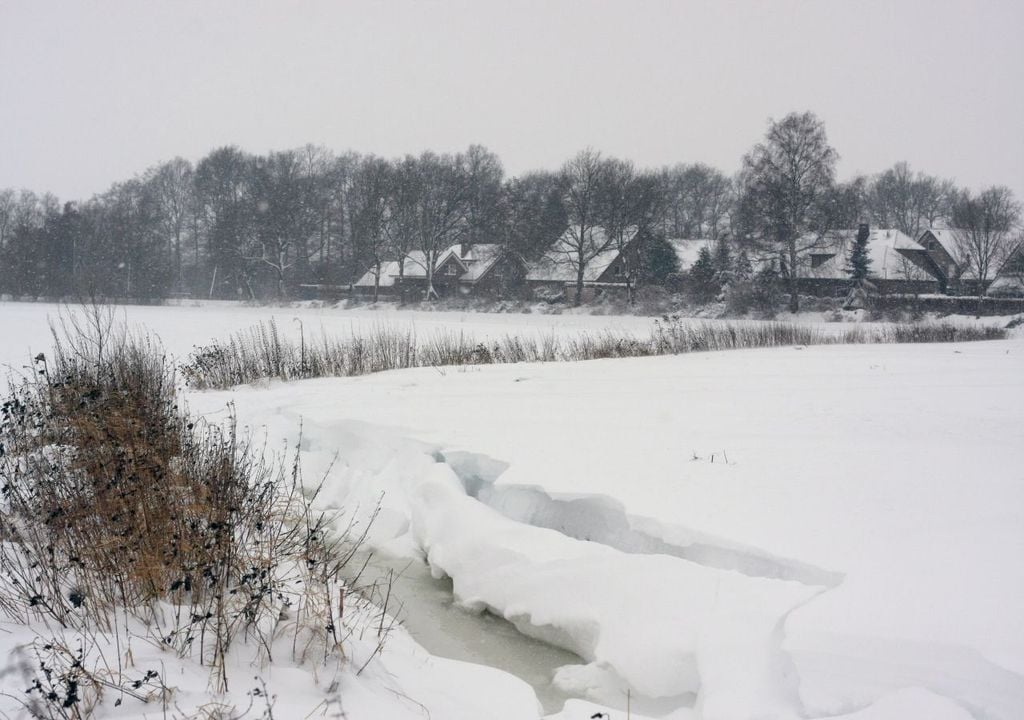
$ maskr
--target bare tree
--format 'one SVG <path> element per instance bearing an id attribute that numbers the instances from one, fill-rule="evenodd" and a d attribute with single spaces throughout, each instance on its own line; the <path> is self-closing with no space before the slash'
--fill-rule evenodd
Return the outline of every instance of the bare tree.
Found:
<path id="1" fill-rule="evenodd" d="M 211 271 L 209 292 L 212 297 L 225 280 L 230 278 L 235 289 L 240 291 L 243 284 L 253 295 L 240 258 L 242 247 L 253 221 L 246 199 L 249 189 L 252 162 L 250 157 L 235 147 L 222 147 L 211 152 L 196 165 L 194 183 L 196 198 L 197 227 L 203 228 L 207 268 Z"/>
<path id="2" fill-rule="evenodd" d="M 16 191 L 8 189 L 0 191 L 0 250 L 4 247 L 18 226 L 41 227 L 44 219 L 48 212 L 56 210 L 60 205 L 57 198 L 47 193 L 41 196 L 26 190 Z"/>
<path id="3" fill-rule="evenodd" d="M 610 240 L 610 247 L 616 247 L 626 284 L 628 298 L 632 301 L 634 288 L 640 269 L 641 244 L 650 237 L 663 214 L 663 188 L 660 177 L 652 172 L 638 173 L 631 162 L 608 158 L 605 162 L 605 172 L 599 186 L 598 222 Z"/>
<path id="4" fill-rule="evenodd" d="M 418 206 L 422 185 L 417 158 L 407 155 L 403 160 L 397 161 L 392 166 L 391 181 L 388 186 L 388 198 L 385 211 L 383 228 L 387 251 L 395 256 L 398 262 L 398 285 L 401 292 L 404 279 L 406 265 L 410 251 L 415 247 Z"/>
<path id="5" fill-rule="evenodd" d="M 690 165 L 680 164 L 662 171 L 661 178 L 665 199 L 662 231 L 668 236 L 672 237 L 717 239 L 728 227 L 734 199 L 732 183 L 721 171 L 704 164 L 699 163 Z"/>
<path id="6" fill-rule="evenodd" d="M 336 202 L 343 199 L 348 186 L 347 165 L 337 161 L 332 151 L 322 146 L 307 144 L 298 152 L 304 184 L 304 202 L 310 217 L 310 233 L 297 238 L 297 258 L 298 274 L 300 278 L 308 278 L 310 274 L 309 261 L 319 254 L 323 271 L 329 258 L 331 242 L 334 232 L 332 222 L 338 215 Z"/>
<path id="7" fill-rule="evenodd" d="M 828 227 L 823 227 L 822 205 L 826 203 L 835 184 L 835 166 L 838 156 L 828 142 L 824 124 L 812 112 L 801 113 L 793 113 L 778 121 L 771 121 L 765 139 L 744 156 L 739 181 L 742 192 L 742 211 L 757 234 L 757 240 L 778 252 L 783 262 L 783 276 L 787 281 L 790 298 L 789 307 L 791 312 L 799 311 L 798 270 L 803 254 L 822 243 Z"/>
<path id="8" fill-rule="evenodd" d="M 537 171 L 507 180 L 502 189 L 501 204 L 500 241 L 506 251 L 525 262 L 536 259 L 549 249 L 553 238 L 559 237 L 569 223 L 562 200 L 561 177 L 555 172 Z"/>
<path id="9" fill-rule="evenodd" d="M 554 259 L 568 264 L 576 274 L 576 290 L 574 304 L 581 304 L 586 270 L 591 261 L 606 250 L 614 240 L 605 233 L 594 233 L 599 221 L 602 186 L 608 173 L 608 165 L 597 151 L 587 147 L 566 163 L 561 170 L 564 190 L 563 200 L 569 219 L 568 228 L 562 239 L 559 251 Z"/>
<path id="10" fill-rule="evenodd" d="M 283 151 L 253 160 L 249 199 L 256 222 L 252 236 L 253 243 L 243 256 L 245 260 L 261 263 L 273 271 L 278 298 L 287 296 L 286 273 L 318 251 L 320 247 L 310 243 L 311 236 L 315 236 L 318 221 L 315 204 L 309 202 L 311 180 L 305 172 L 302 156 L 295 151 Z"/>
<path id="11" fill-rule="evenodd" d="M 984 292 L 985 285 L 1002 267 L 1019 246 L 1020 240 L 1016 233 L 1021 221 L 1021 206 L 1007 187 L 993 186 L 975 196 L 964 190 L 953 204 L 951 223 L 956 259 L 961 268 L 968 269 L 978 283 L 979 295 Z"/>
<path id="12" fill-rule="evenodd" d="M 942 219 L 947 219 L 955 192 L 952 182 L 938 179 L 920 172 L 914 173 L 906 162 L 900 162 L 882 173 L 872 181 L 866 197 L 873 221 L 885 227 L 894 227 L 915 240 L 927 229 Z"/>
<path id="13" fill-rule="evenodd" d="M 504 171 L 500 160 L 497 155 L 480 145 L 471 145 L 462 157 L 468 185 L 466 203 L 466 237 L 469 244 L 492 242 L 500 235 L 502 188 L 504 177 Z"/>
<path id="14" fill-rule="evenodd" d="M 385 225 L 387 219 L 390 184 L 394 173 L 390 164 L 385 160 L 371 156 L 361 160 L 352 177 L 352 182 L 349 195 L 353 241 L 357 248 L 357 257 L 370 263 L 374 276 L 374 301 L 378 300 L 382 266 L 388 252 L 388 245 Z"/>
<path id="15" fill-rule="evenodd" d="M 190 162 L 178 157 L 147 172 L 147 181 L 151 186 L 158 204 L 161 229 L 173 251 L 175 267 L 175 279 L 179 286 L 183 284 L 182 239 L 188 225 L 194 203 L 193 198 L 193 170 Z"/>
<path id="16" fill-rule="evenodd" d="M 418 171 L 421 182 L 421 190 L 416 214 L 415 234 L 418 249 L 422 252 L 427 284 L 426 299 L 436 299 L 438 295 L 434 286 L 434 275 L 440 255 L 463 236 L 467 230 L 467 217 L 470 193 L 469 176 L 466 170 L 466 156 L 437 155 L 425 152 L 418 160 Z"/>
<path id="17" fill-rule="evenodd" d="M 637 174 L 634 164 L 630 161 L 613 158 L 604 159 L 604 170 L 598 186 L 598 204 L 595 220 L 612 240 L 613 245 L 621 247 L 627 238 L 632 236 L 633 230 L 632 193 Z"/>
<path id="18" fill-rule="evenodd" d="M 0 252 L 5 247 L 7 238 L 13 231 L 15 220 L 15 210 L 17 199 L 15 192 L 10 189 L 0 190 Z"/>

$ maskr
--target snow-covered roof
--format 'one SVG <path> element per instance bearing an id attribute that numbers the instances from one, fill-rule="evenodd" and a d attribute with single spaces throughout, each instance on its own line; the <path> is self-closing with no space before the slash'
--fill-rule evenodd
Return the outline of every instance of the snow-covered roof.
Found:
<path id="1" fill-rule="evenodd" d="M 936 242 L 953 261 L 955 267 L 948 269 L 951 274 L 965 280 L 975 279 L 976 273 L 970 263 L 963 263 L 960 256 L 956 234 L 952 228 L 929 228 L 923 231 L 919 239 L 921 246 L 926 247 L 931 242 Z"/>
<path id="2" fill-rule="evenodd" d="M 932 278 L 922 268 L 910 259 L 916 255 L 924 256 L 927 250 L 900 230 L 889 228 L 870 229 L 867 249 L 870 260 L 869 273 L 874 278 L 904 280 Z M 819 279 L 849 279 L 849 261 L 858 233 L 858 229 L 838 229 L 828 233 L 817 246 L 804 253 L 800 260 L 799 277 Z M 814 236 L 805 236 L 800 244 L 809 246 L 814 240 Z"/>
<path id="3" fill-rule="evenodd" d="M 475 244 L 470 247 L 465 255 L 460 255 L 461 260 L 467 269 L 465 274 L 459 278 L 460 282 L 474 283 L 484 277 L 501 257 L 502 253 L 502 246 L 497 244 Z M 453 246 L 449 251 L 459 253 L 459 246 Z"/>
<path id="4" fill-rule="evenodd" d="M 1001 297 L 1024 297 L 1024 274 L 1016 273 L 1011 274 L 1002 274 L 996 277 L 987 289 L 986 294 L 990 296 Z"/>
<path id="5" fill-rule="evenodd" d="M 922 233 L 920 239 L 922 246 L 931 240 L 936 241 L 943 248 L 960 270 L 959 279 L 972 280 L 977 279 L 977 271 L 973 262 L 964 262 L 961 258 L 962 254 L 958 248 L 957 230 L 950 228 L 929 228 Z M 1018 248 L 1008 257 L 1003 267 L 990 267 L 988 277 L 998 276 L 1007 272 L 1006 266 L 1010 264 L 1010 259 L 1022 250 Z M 926 239 L 927 235 L 931 237 Z"/>
<path id="6" fill-rule="evenodd" d="M 952 258 L 956 258 L 956 241 L 952 230 L 945 228 L 930 228 L 923 231 L 919 239 L 919 244 L 924 239 L 926 235 L 930 235 L 946 252 Z"/>
<path id="7" fill-rule="evenodd" d="M 466 254 L 462 256 L 462 244 L 454 244 L 439 254 L 436 262 L 435 269 L 440 267 L 453 255 L 466 270 L 459 278 L 460 282 L 474 283 L 483 278 L 501 256 L 501 246 L 496 244 L 475 244 L 468 247 Z M 426 279 L 426 254 L 419 250 L 412 250 L 406 256 L 402 276 L 411 279 Z M 399 276 L 400 269 L 398 260 L 389 260 L 381 264 L 379 287 L 393 287 Z M 355 287 L 373 288 L 376 269 L 372 267 L 354 283 Z"/>
<path id="8" fill-rule="evenodd" d="M 526 280 L 570 282 L 577 280 L 577 264 L 579 256 L 579 243 L 571 227 L 561 236 L 542 258 L 532 265 L 526 275 Z M 584 271 L 584 282 L 594 282 L 619 258 L 619 250 L 618 245 L 610 240 L 605 229 L 601 227 L 588 228 L 583 240 L 586 264 Z M 637 228 L 628 228 L 625 234 L 625 243 L 631 242 L 637 234 Z"/>
<path id="9" fill-rule="evenodd" d="M 673 249 L 678 260 L 680 272 L 686 272 L 691 268 L 697 260 L 702 248 L 707 247 L 709 251 L 713 249 L 712 241 L 707 239 L 696 239 L 676 238 L 667 240 Z"/>
<path id="10" fill-rule="evenodd" d="M 379 287 L 393 287 L 398 273 L 398 261 L 391 260 L 382 262 L 380 268 L 379 284 Z M 355 287 L 373 288 L 375 284 L 376 268 L 372 267 L 352 285 Z"/>

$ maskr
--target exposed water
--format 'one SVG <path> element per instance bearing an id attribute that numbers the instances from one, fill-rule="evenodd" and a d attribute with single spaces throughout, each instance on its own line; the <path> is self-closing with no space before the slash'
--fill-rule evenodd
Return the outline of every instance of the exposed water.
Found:
<path id="1" fill-rule="evenodd" d="M 360 583 L 386 576 L 391 569 L 394 578 L 387 612 L 395 614 L 414 639 L 434 655 L 495 667 L 518 677 L 533 687 L 546 713 L 558 712 L 570 696 L 557 688 L 550 682 L 557 667 L 583 663 L 577 655 L 523 635 L 509 622 L 490 613 L 472 613 L 454 603 L 451 579 L 436 580 L 432 577 L 427 565 L 419 560 L 373 554 Z M 352 560 L 351 567 L 361 567 L 369 553 L 361 553 Z"/>

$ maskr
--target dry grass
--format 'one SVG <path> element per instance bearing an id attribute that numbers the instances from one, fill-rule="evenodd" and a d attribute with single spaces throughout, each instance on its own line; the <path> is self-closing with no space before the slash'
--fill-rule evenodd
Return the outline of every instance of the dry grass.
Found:
<path id="1" fill-rule="evenodd" d="M 528 362 L 572 361 L 677 354 L 706 351 L 805 345 L 868 343 L 943 342 L 1001 339 L 1006 332 L 999 328 L 942 324 L 902 324 L 854 326 L 847 329 L 781 322 L 693 322 L 677 317 L 664 317 L 646 337 L 610 331 L 562 337 L 552 333 L 543 336 L 509 335 L 483 343 L 461 332 L 441 332 L 420 340 L 412 331 L 380 327 L 367 334 L 335 339 L 324 335 L 311 343 L 303 336 L 298 343 L 281 337 L 273 320 L 236 334 L 227 341 L 198 349 L 182 369 L 187 383 L 195 389 L 224 388 L 269 378 L 288 379 L 359 375 L 395 369 Z"/>
<path id="2" fill-rule="evenodd" d="M 352 553 L 332 531 L 332 519 L 311 509 L 315 494 L 304 490 L 297 458 L 289 467 L 264 460 L 264 452 L 236 436 L 234 428 L 198 427 L 177 406 L 174 369 L 154 340 L 128 336 L 102 308 L 94 308 L 84 323 L 80 319 L 56 329 L 53 357 L 38 356 L 33 376 L 12 382 L 0 414 L 0 612 L 24 625 L 43 625 L 87 639 L 93 651 L 106 645 L 100 635 L 130 645 L 132 633 L 210 667 L 213 688 L 228 689 L 228 652 L 239 640 L 266 661 L 276 640 L 286 633 L 294 662 L 322 662 L 343 657 L 343 568 Z M 83 674 L 83 663 L 67 663 L 63 644 L 51 639 L 41 644 L 26 705 L 39 702 L 53 717 L 79 717 L 95 704 L 105 687 L 120 687 L 123 672 L 101 681 Z M 121 653 L 103 666 L 121 668 Z"/>

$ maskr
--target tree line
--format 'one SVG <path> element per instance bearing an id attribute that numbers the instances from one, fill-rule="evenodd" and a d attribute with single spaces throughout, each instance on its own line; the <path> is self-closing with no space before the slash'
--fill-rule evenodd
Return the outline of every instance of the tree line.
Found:
<path id="1" fill-rule="evenodd" d="M 645 169 L 591 149 L 582 150 L 557 170 L 540 170 L 509 178 L 498 155 L 477 144 L 455 154 L 425 153 L 393 159 L 350 153 L 338 154 L 317 145 L 254 156 L 234 146 L 215 149 L 195 164 L 177 157 L 86 200 L 62 202 L 50 194 L 0 189 L 0 293 L 37 297 L 83 296 L 150 300 L 180 295 L 221 298 L 286 298 L 301 284 L 345 284 L 387 261 L 420 250 L 430 273 L 439 254 L 454 243 L 494 243 L 528 263 L 538 258 L 561 236 L 578 252 L 579 277 L 593 250 L 590 229 L 602 227 L 606 243 L 622 243 L 636 228 L 654 247 L 641 255 L 650 262 L 672 262 L 656 245 L 668 238 L 730 238 L 736 248 L 778 254 L 784 278 L 808 249 L 808 238 L 823 238 L 830 228 L 855 227 L 861 219 L 918 237 L 924 229 L 940 225 L 965 229 L 964 257 L 982 277 L 989 276 L 1020 222 L 1020 206 L 1007 188 L 993 187 L 976 194 L 900 162 L 875 176 L 836 181 L 837 152 L 829 145 L 823 123 L 811 113 L 795 113 L 770 123 L 765 138 L 750 150 L 734 177 L 700 162 Z"/>

